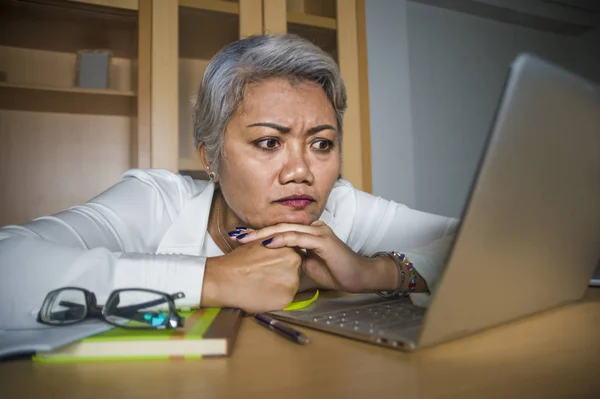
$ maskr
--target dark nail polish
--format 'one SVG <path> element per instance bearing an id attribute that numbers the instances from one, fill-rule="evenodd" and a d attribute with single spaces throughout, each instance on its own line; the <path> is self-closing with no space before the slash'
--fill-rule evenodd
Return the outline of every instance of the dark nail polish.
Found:
<path id="1" fill-rule="evenodd" d="M 240 234 L 240 231 L 236 231 L 238 230 L 234 231 L 228 232 L 228 234 L 230 237 L 234 237 Z"/>
<path id="2" fill-rule="evenodd" d="M 247 230 L 247 228 L 242 226 L 238 226 L 237 228 L 236 226 L 236 230 Z"/>
<path id="3" fill-rule="evenodd" d="M 237 237 L 237 239 L 242 239 L 248 235 L 247 233 L 241 233 L 243 234 L 239 234 Z"/>
<path id="4" fill-rule="evenodd" d="M 273 238 L 271 238 L 264 240 L 262 243 L 262 245 L 266 246 L 266 245 L 270 244 L 273 240 Z"/>

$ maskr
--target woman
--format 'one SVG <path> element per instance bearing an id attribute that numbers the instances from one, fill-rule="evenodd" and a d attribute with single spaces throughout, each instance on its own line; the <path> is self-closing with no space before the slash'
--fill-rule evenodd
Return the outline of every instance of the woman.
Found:
<path id="1" fill-rule="evenodd" d="M 394 294 L 431 291 L 436 285 L 457 220 L 424 213 L 363 193 L 338 177 L 341 169 L 342 118 L 346 107 L 346 92 L 334 59 L 312 44 L 293 35 L 251 37 L 230 44 L 217 54 L 207 68 L 194 107 L 194 134 L 199 156 L 211 181 L 194 180 L 162 170 L 129 170 L 121 181 L 86 204 L 24 225 L 0 228 L 0 328 L 29 324 L 49 290 L 65 286 L 79 286 L 95 292 L 101 303 L 113 289 L 128 287 L 150 288 L 166 292 L 184 291 L 186 297 L 177 303 L 192 306 L 231 306 L 254 312 L 282 309 L 292 300 L 297 291 L 317 287 L 353 292 L 394 291 Z M 395 254 L 380 251 L 404 252 L 405 261 Z"/>

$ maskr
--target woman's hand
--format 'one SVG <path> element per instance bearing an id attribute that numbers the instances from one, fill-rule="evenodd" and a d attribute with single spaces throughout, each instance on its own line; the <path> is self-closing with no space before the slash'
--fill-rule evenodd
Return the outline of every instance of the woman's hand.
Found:
<path id="1" fill-rule="evenodd" d="M 302 257 L 295 249 L 284 247 L 273 249 L 267 248 L 257 241 L 239 247 L 226 255 L 207 259 L 201 301 L 203 307 L 233 307 L 240 308 L 249 313 L 256 313 L 283 309 L 293 300 L 298 288 L 299 278 L 302 262 Z"/>
<path id="2" fill-rule="evenodd" d="M 366 258 L 356 253 L 337 237 L 329 227 L 321 221 L 317 221 L 309 226 L 296 224 L 280 224 L 249 232 L 239 240 L 244 246 L 257 243 L 265 245 L 268 250 L 277 251 L 286 248 L 306 249 L 303 268 L 306 275 L 322 287 L 347 292 L 371 292 L 381 290 L 392 290 L 396 288 L 397 280 L 397 268 L 392 260 L 379 257 L 374 259 Z"/>

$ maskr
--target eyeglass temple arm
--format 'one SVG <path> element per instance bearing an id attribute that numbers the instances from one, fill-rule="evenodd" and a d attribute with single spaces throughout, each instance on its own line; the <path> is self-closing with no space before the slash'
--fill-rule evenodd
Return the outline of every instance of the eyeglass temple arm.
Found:
<path id="1" fill-rule="evenodd" d="M 85 305 L 68 301 L 60 301 L 58 306 L 62 306 L 72 308 L 78 308 L 85 307 Z"/>
<path id="2" fill-rule="evenodd" d="M 64 310 L 51 312 L 53 313 L 52 314 L 53 319 L 59 320 L 59 319 L 63 320 L 67 320 L 69 315 L 75 308 L 79 307 L 83 307 L 83 305 L 74 303 L 70 303 L 69 305 L 64 305 L 62 306 L 67 306 L 70 308 Z M 70 305 L 74 305 L 75 306 L 70 306 Z"/>
<path id="3" fill-rule="evenodd" d="M 149 307 L 155 306 L 167 302 L 167 300 L 163 298 L 138 304 L 126 306 L 117 309 L 119 313 L 125 313 L 136 312 L 142 309 Z M 172 300 L 178 299 L 184 297 L 184 295 L 181 291 L 168 296 Z"/>
<path id="4" fill-rule="evenodd" d="M 134 305 L 127 306 L 116 309 L 119 313 L 127 313 L 136 312 L 140 310 L 145 308 L 154 306 L 159 305 L 167 301 L 163 298 L 159 299 Z M 59 305 L 72 308 L 82 307 L 86 306 L 81 304 L 68 301 L 60 301 Z M 183 297 L 183 293 L 179 292 L 171 295 L 171 299 L 177 299 Z"/>
<path id="5" fill-rule="evenodd" d="M 116 315 L 141 322 L 143 323 L 150 324 L 136 309 L 129 309 L 123 310 L 117 308 Z M 69 312 L 74 309 L 79 308 L 83 308 L 84 305 L 68 301 L 60 301 L 59 305 L 64 306 L 70 308 L 59 312 L 54 312 L 53 316 L 55 319 L 60 316 L 62 319 L 66 319 Z M 143 307 L 152 306 L 154 305 L 147 305 L 151 302 L 148 302 Z M 157 300 L 152 302 L 157 302 Z"/>
<path id="6" fill-rule="evenodd" d="M 129 314 L 137 312 L 141 309 L 149 307 L 158 305 L 165 302 L 165 299 L 156 300 L 144 303 L 133 305 L 125 307 L 114 309 L 115 313 L 122 315 Z M 68 301 L 60 301 L 59 305 L 73 309 L 74 308 L 81 308 L 85 307 L 85 305 Z M 66 313 L 70 310 L 66 310 L 62 313 Z M 100 308 L 100 306 L 97 307 Z"/>

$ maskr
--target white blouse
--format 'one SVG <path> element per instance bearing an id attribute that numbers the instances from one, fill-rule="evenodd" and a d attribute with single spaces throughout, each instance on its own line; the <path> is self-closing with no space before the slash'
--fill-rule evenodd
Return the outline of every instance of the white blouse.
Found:
<path id="1" fill-rule="evenodd" d="M 127 287 L 149 288 L 170 293 L 183 291 L 186 297 L 177 301 L 179 306 L 199 306 L 202 293 L 205 261 L 208 257 L 224 255 L 207 232 L 209 213 L 215 187 L 214 183 L 179 175 L 160 169 L 142 170 L 134 169 L 126 172 L 118 183 L 83 205 L 53 215 L 38 218 L 25 225 L 0 227 L 0 329 L 36 327 L 35 316 L 45 296 L 50 290 L 67 286 L 83 287 L 95 293 L 99 303 L 103 303 L 112 290 Z M 458 226 L 458 220 L 421 212 L 356 189 L 346 180 L 337 180 L 320 219 L 329 225 L 337 236 L 356 252 L 368 257 L 378 251 L 394 250 L 406 253 L 431 290 L 436 287 L 454 234 Z"/>

